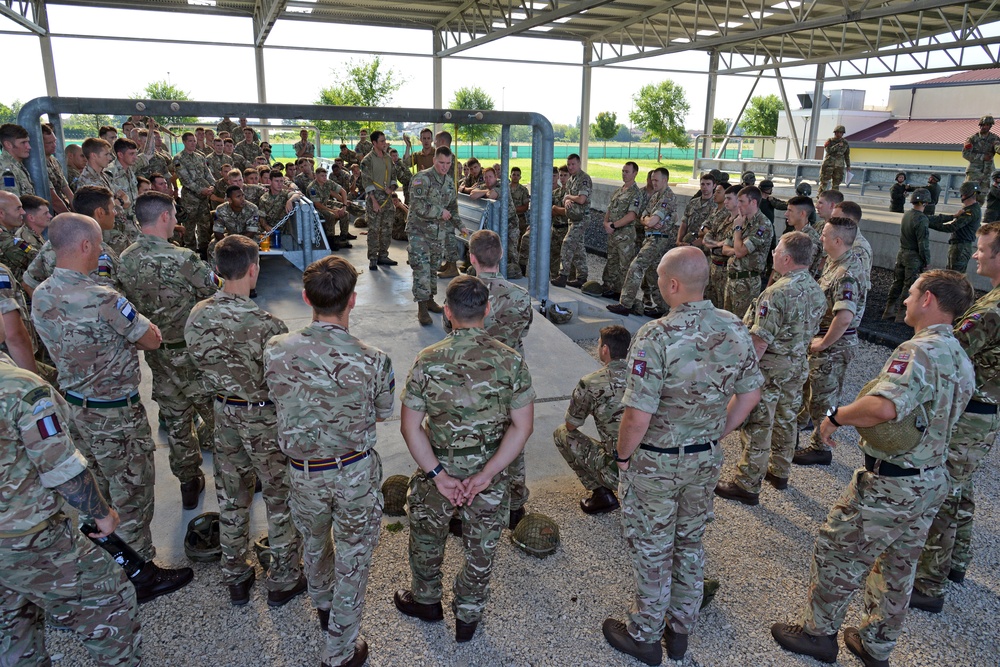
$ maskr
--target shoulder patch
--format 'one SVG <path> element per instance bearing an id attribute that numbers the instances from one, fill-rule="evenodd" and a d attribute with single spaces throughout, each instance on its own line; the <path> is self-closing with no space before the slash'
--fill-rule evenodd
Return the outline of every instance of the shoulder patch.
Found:
<path id="1" fill-rule="evenodd" d="M 981 313 L 976 313 L 970 317 L 965 319 L 959 327 L 959 331 L 962 333 L 966 333 L 970 331 L 975 327 L 982 315 Z"/>
<path id="2" fill-rule="evenodd" d="M 62 429 L 56 416 L 57 415 L 50 415 L 36 421 L 36 425 L 43 440 L 54 436 L 62 432 Z"/>
<path id="3" fill-rule="evenodd" d="M 217 288 L 221 288 L 223 285 L 223 281 L 214 271 L 210 271 L 210 280 Z"/>
<path id="4" fill-rule="evenodd" d="M 891 374 L 902 375 L 908 367 L 909 361 L 903 360 L 897 358 L 892 361 L 887 369 L 887 373 Z"/>
<path id="5" fill-rule="evenodd" d="M 632 375 L 635 375 L 641 377 L 645 377 L 646 372 L 647 368 L 647 361 L 637 359 L 633 361 L 631 371 Z"/>
<path id="6" fill-rule="evenodd" d="M 135 310 L 131 303 L 125 297 L 119 297 L 116 303 L 116 308 L 124 317 L 130 321 L 134 321 L 136 314 Z"/>
<path id="7" fill-rule="evenodd" d="M 46 386 L 39 386 L 27 393 L 22 399 L 23 402 L 29 405 L 33 405 L 43 399 L 51 396 L 51 389 Z"/>
<path id="8" fill-rule="evenodd" d="M 8 188 L 14 188 L 16 185 L 16 179 L 13 174 L 13 173 L 8 171 L 3 174 L 3 187 Z"/>
<path id="9" fill-rule="evenodd" d="M 18 237 L 14 237 L 13 241 L 15 246 L 21 250 L 25 252 L 29 252 L 31 250 L 31 246 L 27 242 L 22 239 Z"/>
<path id="10" fill-rule="evenodd" d="M 99 256 L 97 272 L 100 277 L 105 278 L 109 278 L 111 275 L 112 262 L 110 256 L 106 253 L 104 253 Z"/>
<path id="11" fill-rule="evenodd" d="M 766 302 L 762 302 L 759 307 L 759 317 L 766 317 L 768 310 L 768 305 Z"/>
<path id="12" fill-rule="evenodd" d="M 849 288 L 845 288 L 842 293 L 842 299 L 848 301 L 854 301 L 854 295 L 853 290 Z"/>
<path id="13" fill-rule="evenodd" d="M 0 290 L 5 290 L 12 289 L 13 285 L 12 283 L 11 276 L 5 271 L 0 271 Z"/>

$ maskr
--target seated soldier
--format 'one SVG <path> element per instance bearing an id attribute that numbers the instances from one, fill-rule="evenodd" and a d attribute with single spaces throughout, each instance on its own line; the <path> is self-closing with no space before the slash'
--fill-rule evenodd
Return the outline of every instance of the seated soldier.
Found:
<path id="1" fill-rule="evenodd" d="M 338 248 L 348 248 L 352 247 L 349 241 L 358 237 L 349 233 L 348 228 L 350 220 L 346 207 L 347 203 L 346 193 L 340 185 L 329 179 L 326 168 L 321 168 L 315 171 L 315 179 L 307 184 L 306 194 L 313 203 L 324 222 L 324 229 L 332 250 L 335 244 Z M 337 236 L 336 229 L 339 222 L 340 232 Z"/>
<path id="2" fill-rule="evenodd" d="M 405 228 L 409 209 L 400 199 L 396 191 L 397 187 L 395 183 L 391 183 L 387 188 L 390 193 L 390 200 L 395 209 L 395 215 L 392 227 L 391 238 L 394 240 L 409 241 Z"/>

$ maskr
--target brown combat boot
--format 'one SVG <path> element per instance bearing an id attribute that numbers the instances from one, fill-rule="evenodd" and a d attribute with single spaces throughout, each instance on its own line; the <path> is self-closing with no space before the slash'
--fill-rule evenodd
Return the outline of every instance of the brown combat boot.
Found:
<path id="1" fill-rule="evenodd" d="M 437 304 L 433 297 L 432 297 L 426 301 L 427 310 L 431 313 L 443 313 L 443 309 L 441 305 Z"/>
<path id="2" fill-rule="evenodd" d="M 433 322 L 428 311 L 427 301 L 420 301 L 418 304 L 418 311 L 417 318 L 419 323 L 423 326 L 430 326 Z"/>
<path id="3" fill-rule="evenodd" d="M 446 278 L 457 277 L 459 273 L 457 266 L 455 262 L 446 262 L 442 268 L 438 271 L 437 276 L 440 278 Z"/>

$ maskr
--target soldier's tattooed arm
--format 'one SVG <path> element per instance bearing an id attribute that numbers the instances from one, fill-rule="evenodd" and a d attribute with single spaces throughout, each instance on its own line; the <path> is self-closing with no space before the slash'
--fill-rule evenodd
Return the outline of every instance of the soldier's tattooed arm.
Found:
<path id="1" fill-rule="evenodd" d="M 80 474 L 63 484 L 57 486 L 54 490 L 64 497 L 68 503 L 82 513 L 97 519 L 103 519 L 109 515 L 111 509 L 103 497 L 90 470 L 84 470 Z"/>

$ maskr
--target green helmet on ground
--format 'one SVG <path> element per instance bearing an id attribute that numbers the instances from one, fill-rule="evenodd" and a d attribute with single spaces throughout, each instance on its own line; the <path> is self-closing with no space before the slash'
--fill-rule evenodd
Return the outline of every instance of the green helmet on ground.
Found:
<path id="1" fill-rule="evenodd" d="M 605 291 L 601 282 L 596 280 L 589 280 L 580 288 L 582 292 L 589 295 L 600 296 Z"/>
<path id="2" fill-rule="evenodd" d="M 265 573 L 269 568 L 272 558 L 272 554 L 269 545 L 269 539 L 266 534 L 255 540 L 253 547 L 259 561 Z"/>
<path id="3" fill-rule="evenodd" d="M 978 182 L 967 181 L 962 183 L 959 190 L 960 196 L 963 199 L 969 198 L 975 196 L 980 190 Z"/>
<path id="4" fill-rule="evenodd" d="M 409 478 L 403 475 L 392 475 L 383 482 L 382 487 L 382 491 L 384 499 L 384 514 L 391 516 L 401 516 L 405 515 L 405 508 L 409 483 Z"/>
<path id="5" fill-rule="evenodd" d="M 924 204 L 931 203 L 932 200 L 930 191 L 925 188 L 917 188 L 912 194 L 910 200 L 910 204 L 926 203 Z"/>
<path id="6" fill-rule="evenodd" d="M 560 307 L 558 304 L 552 303 L 547 310 L 547 316 L 549 320 L 556 324 L 563 324 L 568 322 L 572 319 L 573 313 L 571 310 Z"/>
<path id="7" fill-rule="evenodd" d="M 870 427 L 855 427 L 861 437 L 866 441 L 869 446 L 886 457 L 896 456 L 912 450 L 919 444 L 929 423 L 929 409 L 932 403 L 928 402 L 917 406 L 900 420 L 880 423 Z M 858 398 L 868 395 L 881 378 L 877 377 L 868 382 L 858 394 Z"/>
<path id="8" fill-rule="evenodd" d="M 537 513 L 530 513 L 523 517 L 511 534 L 511 540 L 514 545 L 530 555 L 540 558 L 544 558 L 555 553 L 560 543 L 559 527 L 550 517 Z"/>
<path id="9" fill-rule="evenodd" d="M 220 542 L 220 516 L 218 512 L 202 513 L 189 522 L 184 541 L 184 550 L 189 559 L 196 562 L 218 562 L 222 554 Z"/>

